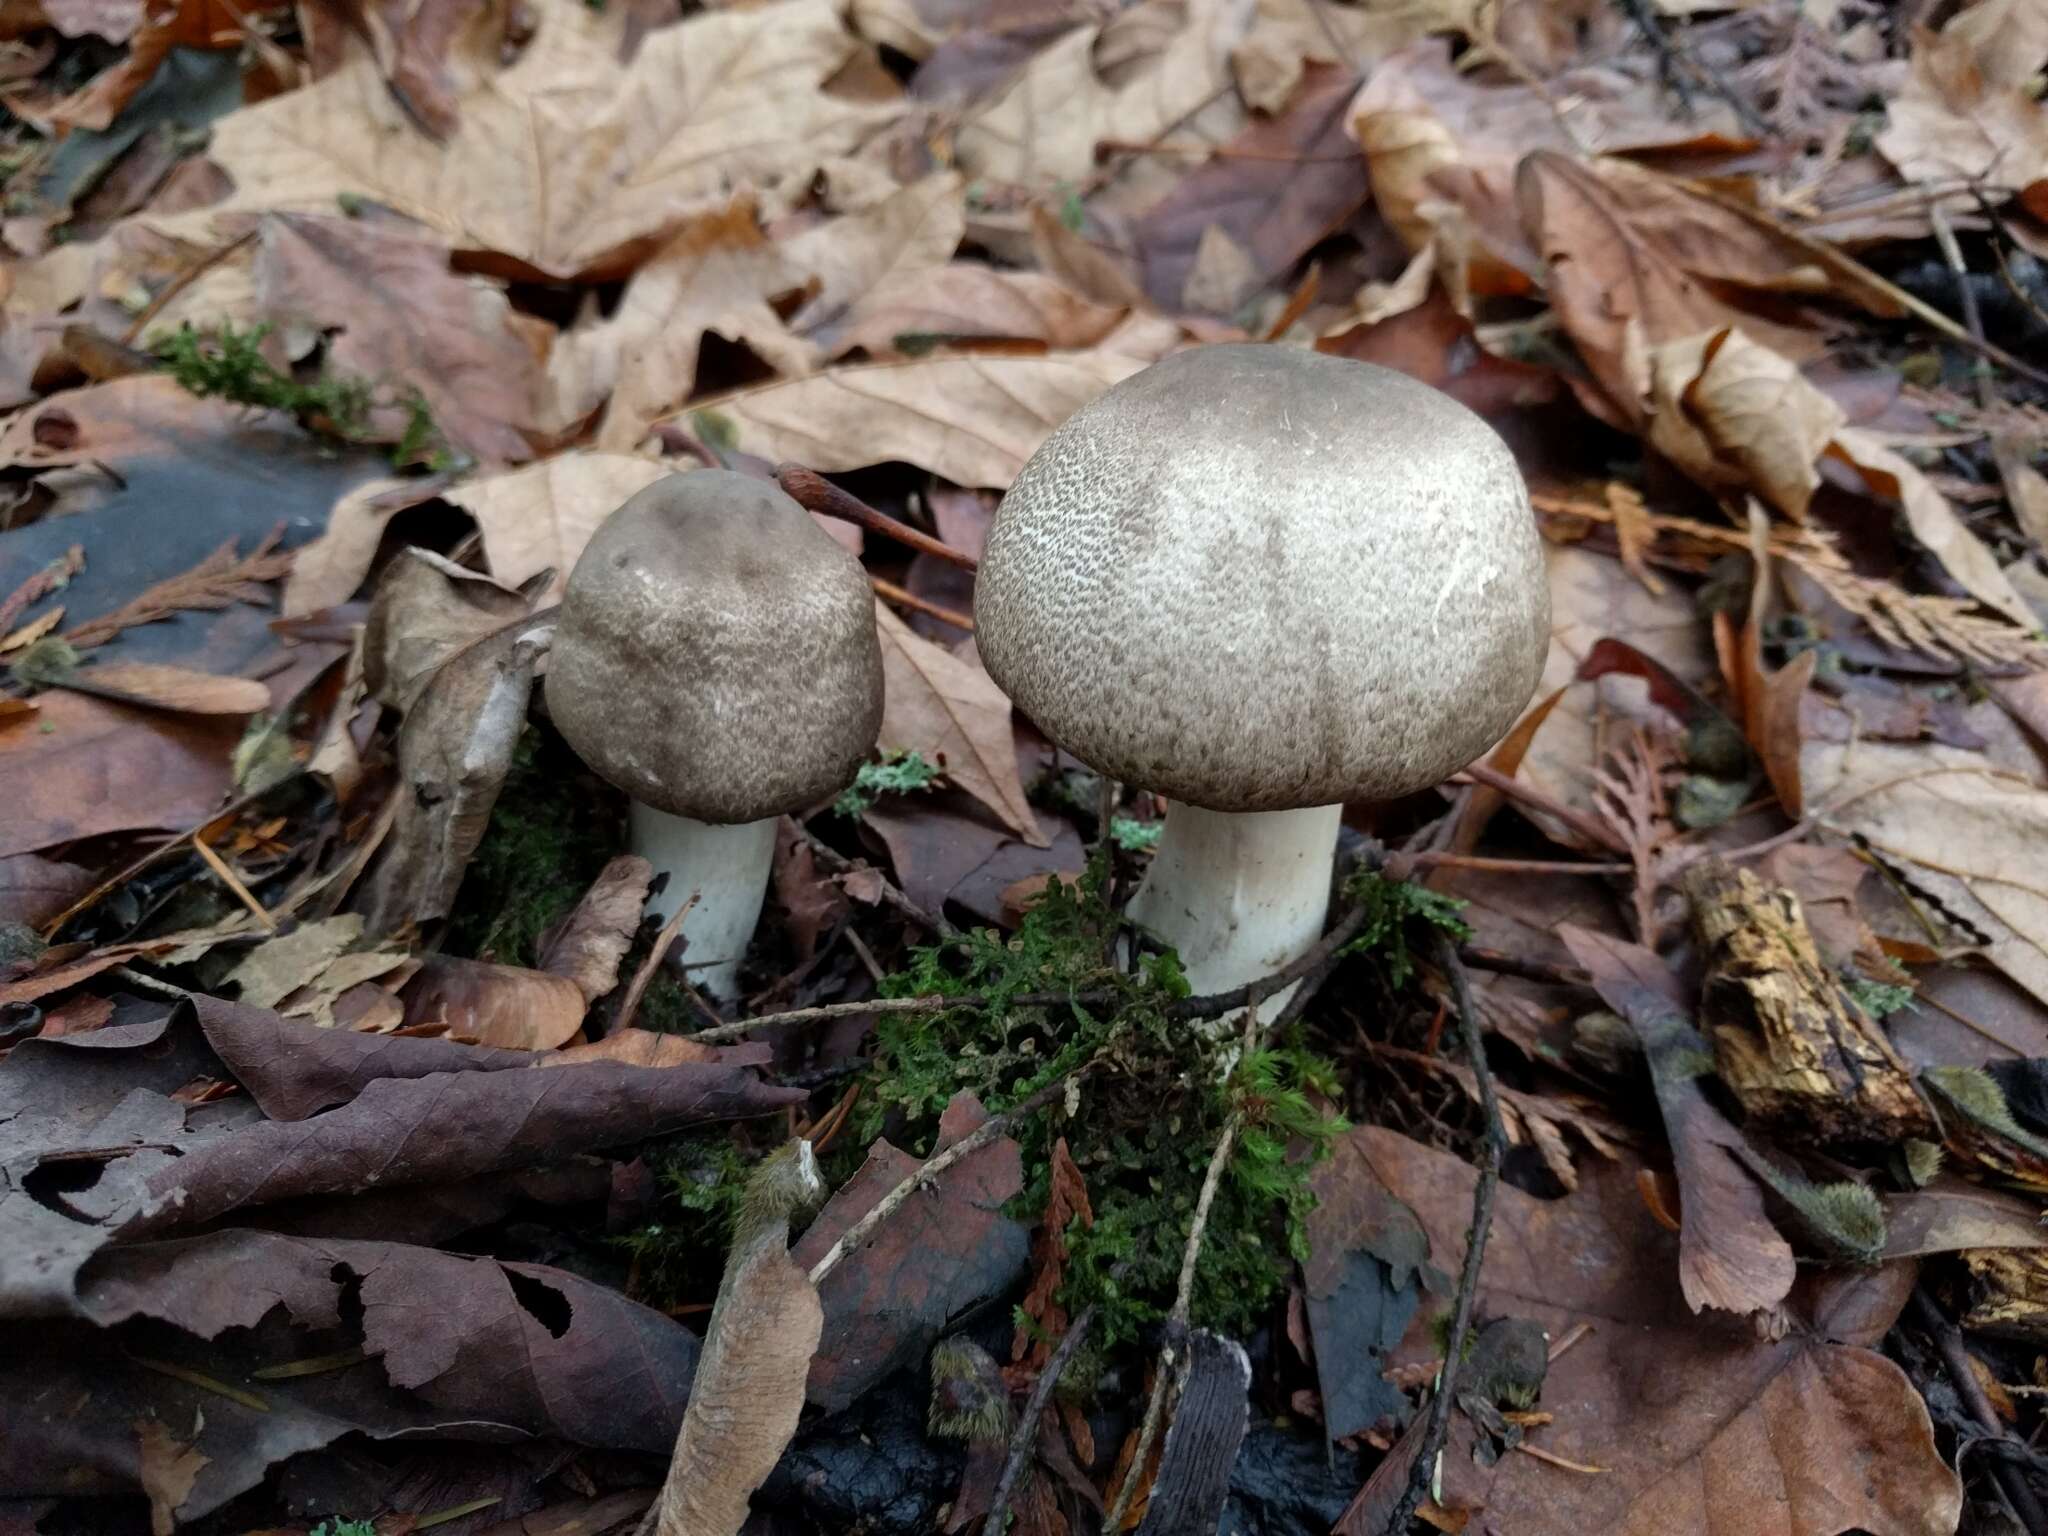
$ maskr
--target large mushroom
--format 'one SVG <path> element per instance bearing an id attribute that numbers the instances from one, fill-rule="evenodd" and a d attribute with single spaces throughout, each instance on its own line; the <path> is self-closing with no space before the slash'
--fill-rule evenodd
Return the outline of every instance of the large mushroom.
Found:
<path id="1" fill-rule="evenodd" d="M 670 476 L 641 490 L 608 518 L 587 544 L 567 583 L 544 689 L 554 724 L 588 767 L 631 797 L 631 847 L 669 880 L 649 906 L 663 920 L 694 893 L 697 901 L 684 923 L 686 968 L 708 992 L 729 999 L 761 908 L 772 862 L 776 818 L 830 797 L 851 781 L 878 736 L 884 681 L 869 585 L 858 562 L 825 534 L 799 505 L 773 485 L 724 471 L 702 470 Z"/>
<path id="2" fill-rule="evenodd" d="M 1547 651 L 1549 607 L 1543 559 L 1525 485 L 1504 442 L 1476 415 L 1444 394 L 1387 369 L 1278 345 L 1226 344 L 1179 352 L 1118 384 L 1056 429 L 1025 466 L 994 518 L 974 601 L 979 653 L 992 676 L 1054 741 L 1105 775 L 1168 796 L 1165 833 L 1128 913 L 1177 951 L 1197 994 L 1227 990 L 1276 971 L 1312 946 L 1325 923 L 1342 802 L 1388 800 L 1436 783 L 1492 746 L 1531 699 Z"/>

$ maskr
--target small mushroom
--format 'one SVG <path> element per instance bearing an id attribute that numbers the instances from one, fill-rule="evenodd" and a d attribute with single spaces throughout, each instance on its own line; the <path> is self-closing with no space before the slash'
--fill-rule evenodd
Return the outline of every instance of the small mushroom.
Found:
<path id="1" fill-rule="evenodd" d="M 1117 385 L 1056 429 L 1028 462 L 994 517 L 974 605 L 980 655 L 993 677 L 1052 740 L 1106 775 L 1169 797 L 1165 833 L 1128 913 L 1176 949 L 1197 994 L 1226 990 L 1270 974 L 1312 947 L 1325 922 L 1342 802 L 1390 799 L 1435 784 L 1494 744 L 1529 702 L 1545 658 L 1550 620 L 1545 568 L 1526 489 L 1508 447 L 1478 416 L 1442 393 L 1387 369 L 1278 345 L 1225 344 L 1179 352 Z"/>
<path id="2" fill-rule="evenodd" d="M 757 922 L 770 872 L 776 818 L 830 797 L 851 781 L 878 736 L 884 681 L 869 585 L 858 562 L 817 527 L 809 514 L 773 485 L 720 470 L 672 475 L 643 489 L 612 514 L 589 541 L 567 583 L 544 690 L 556 726 L 590 769 L 631 796 L 631 847 L 669 880 L 649 906 L 664 921 L 693 892 L 698 899 L 684 923 L 687 969 L 707 991 L 727 999 L 737 993 L 737 970 Z"/>

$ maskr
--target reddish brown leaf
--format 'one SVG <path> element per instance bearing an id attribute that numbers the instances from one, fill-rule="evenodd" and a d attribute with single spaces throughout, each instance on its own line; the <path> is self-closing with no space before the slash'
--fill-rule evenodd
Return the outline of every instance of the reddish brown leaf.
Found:
<path id="1" fill-rule="evenodd" d="M 818 871 L 814 853 L 793 821 L 785 817 L 778 826 L 773 874 L 774 893 L 785 914 L 785 925 L 800 960 L 808 960 L 814 952 L 821 932 L 845 915 L 848 900 L 836 882 Z"/>
<path id="2" fill-rule="evenodd" d="M 1442 288 L 1437 285 L 1421 304 L 1370 324 L 1357 326 L 1317 341 L 1317 350 L 1393 368 L 1440 389 L 1481 415 L 1498 420 L 1516 412 L 1558 401 L 1566 391 L 1556 371 L 1497 355 L 1480 345 L 1471 321 L 1457 311 Z"/>
<path id="3" fill-rule="evenodd" d="M 629 854 L 611 859 L 567 919 L 547 942 L 538 960 L 541 970 L 573 981 L 589 1004 L 608 994 L 617 984 L 619 965 L 640 925 L 648 887 L 653 877 L 652 867 L 645 859 Z"/>
<path id="4" fill-rule="evenodd" d="M 420 969 L 403 990 L 406 1025 L 444 1024 L 450 1037 L 463 1042 L 524 1051 L 554 1050 L 567 1042 L 579 1029 L 588 1002 L 576 979 L 534 970 L 437 954 L 423 957 Z"/>

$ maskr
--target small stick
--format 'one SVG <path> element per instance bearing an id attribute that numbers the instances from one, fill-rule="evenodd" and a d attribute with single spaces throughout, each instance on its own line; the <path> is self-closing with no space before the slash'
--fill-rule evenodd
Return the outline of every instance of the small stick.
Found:
<path id="1" fill-rule="evenodd" d="M 194 833 L 193 844 L 196 852 L 228 889 L 255 917 L 270 932 L 275 933 L 277 925 L 273 916 L 255 897 L 227 864 L 210 846 L 203 837 Z"/>
<path id="2" fill-rule="evenodd" d="M 651 949 L 634 976 L 612 1026 L 613 1032 L 622 1031 L 629 1027 L 657 968 L 665 957 L 676 934 L 701 893 L 695 891 L 679 907 L 664 926 Z"/>
<path id="3" fill-rule="evenodd" d="M 1965 324 L 1978 345 L 1979 355 L 1971 367 L 1979 406 L 1987 409 L 1994 403 L 1990 364 L 1982 354 L 1985 332 L 1976 293 L 1969 281 L 1970 275 L 1952 228 L 1938 201 L 1929 200 L 1928 214 L 1938 247 L 1955 281 Z"/>
<path id="4" fill-rule="evenodd" d="M 867 1214 L 849 1228 L 811 1269 L 809 1278 L 816 1287 L 845 1257 L 869 1239 L 876 1228 L 906 1202 L 919 1186 L 934 1180 L 952 1166 L 1006 1133 L 1013 1124 L 1067 1091 L 1069 1083 L 1092 1069 L 1097 1059 L 1093 1058 L 1047 1083 L 1020 1103 L 988 1120 L 950 1146 L 938 1152 L 881 1199 Z"/>
<path id="5" fill-rule="evenodd" d="M 1495 873 L 1552 874 L 1589 877 L 1633 874 L 1633 864 L 1618 862 L 1572 863 L 1574 862 L 1495 858 L 1426 850 L 1408 857 L 1411 868 L 1452 868 Z"/>
<path id="6" fill-rule="evenodd" d="M 1916 1289 L 1912 1300 L 1917 1319 L 1931 1336 L 1962 1401 L 1991 1439 L 2002 1441 L 2008 1436 L 1971 1364 L 1961 1330 L 1946 1318 L 1922 1289 Z M 2018 1469 L 1996 1461 L 1991 1471 L 2023 1529 L 2033 1532 L 2048 1531 L 2048 1516 Z"/>
<path id="7" fill-rule="evenodd" d="M 1484 1155 L 1474 1187 L 1472 1220 L 1457 1290 L 1453 1317 L 1421 1447 L 1409 1473 L 1408 1483 L 1383 1529 L 1392 1536 L 1406 1531 L 1409 1519 L 1431 1489 L 1434 1472 L 1447 1438 L 1457 1372 L 1469 1332 L 1506 1136 L 1466 972 L 1453 942 L 1440 929 L 1431 930 L 1438 963 L 1451 983 L 1462 1036 L 1471 1064 L 1485 1119 Z"/>
<path id="8" fill-rule="evenodd" d="M 763 1028 L 827 1021 L 870 1014 L 898 1014 L 932 1012 L 959 1005 L 971 1005 L 976 999 L 931 995 L 911 998 L 878 998 L 789 1010 L 763 1015 L 694 1032 L 683 1038 L 706 1044 L 714 1044 L 736 1039 Z"/>
<path id="9" fill-rule="evenodd" d="M 1467 967 L 1541 983 L 1571 986 L 1591 986 L 1590 975 L 1581 969 L 1513 955 L 1502 951 L 1471 945 L 1459 945 L 1457 954 Z"/>
<path id="10" fill-rule="evenodd" d="M 814 855 L 831 873 L 842 875 L 859 870 L 876 874 L 881 881 L 882 900 L 913 922 L 945 939 L 957 937 L 957 930 L 943 916 L 930 913 L 913 901 L 898 887 L 879 871 L 859 864 L 834 850 L 800 821 L 791 818 L 797 833 Z"/>
<path id="11" fill-rule="evenodd" d="M 1462 770 L 1466 776 L 1556 818 L 1598 845 L 1615 852 L 1628 852 L 1616 835 L 1595 818 L 1563 803 L 1544 791 L 1512 775 L 1505 774 L 1483 762 L 1474 762 Z"/>
<path id="12" fill-rule="evenodd" d="M 855 524 L 909 547 L 973 573 L 979 567 L 975 558 L 877 510 L 805 466 L 787 462 L 777 467 L 776 478 L 782 489 L 807 510 Z"/>
<path id="13" fill-rule="evenodd" d="M 971 634 L 975 629 L 974 620 L 969 616 L 925 599 L 890 581 L 871 574 L 869 578 L 870 585 L 877 595 L 899 606 L 923 613 L 955 628 Z"/>
<path id="14" fill-rule="evenodd" d="M 150 322 L 176 297 L 207 271 L 256 238 L 260 228 L 254 226 L 247 232 L 200 258 L 165 285 L 148 304 L 119 339 L 121 346 L 132 346 Z"/>
<path id="15" fill-rule="evenodd" d="M 1041 1369 L 1024 1406 L 1008 1448 L 1006 1459 L 990 1502 L 983 1529 L 992 1533 L 1002 1532 L 1011 1497 L 1028 1465 L 1039 1435 L 1041 1418 L 1063 1371 L 1084 1340 L 1099 1308 L 1091 1302 L 1071 1321 L 1065 1335 Z"/>

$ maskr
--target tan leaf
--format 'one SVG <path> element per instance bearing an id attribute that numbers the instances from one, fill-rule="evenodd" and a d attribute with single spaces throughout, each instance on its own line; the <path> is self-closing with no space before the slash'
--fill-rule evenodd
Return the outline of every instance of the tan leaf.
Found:
<path id="1" fill-rule="evenodd" d="M 699 350 L 706 331 L 746 344 L 783 373 L 807 373 L 813 349 L 790 333 L 768 299 L 804 286 L 801 269 L 761 233 L 753 197 L 743 196 L 687 222 L 632 276 L 617 310 L 607 319 L 573 329 L 561 337 L 550 359 L 548 421 L 559 428 L 572 427 L 610 399 L 597 444 L 605 450 L 630 451 L 653 419 L 685 402 L 694 388 Z"/>
<path id="2" fill-rule="evenodd" d="M 538 958 L 541 970 L 573 980 L 589 1004 L 606 995 L 616 986 L 619 965 L 639 926 L 654 871 L 646 859 L 629 854 L 612 858 Z"/>
<path id="3" fill-rule="evenodd" d="M 928 177 L 853 215 L 823 223 L 788 240 L 781 248 L 790 262 L 815 280 L 819 290 L 792 319 L 792 327 L 834 357 L 856 344 L 842 339 L 849 322 L 881 291 L 903 291 L 923 274 L 950 261 L 966 231 L 964 186 L 957 174 L 943 172 Z"/>
<path id="4" fill-rule="evenodd" d="M 579 1029 L 588 1004 L 576 980 L 525 968 L 443 955 L 428 955 L 404 990 L 405 1024 L 445 1023 L 448 1033 L 457 1039 L 508 1049 L 551 1051 L 565 1044 Z"/>
<path id="5" fill-rule="evenodd" d="M 771 186 L 805 179 L 824 157 L 848 151 L 896 110 L 854 101 L 821 88 L 859 52 L 828 0 L 791 0 L 771 7 L 707 11 L 649 34 L 629 65 L 618 62 L 623 7 L 593 8 L 575 0 L 536 0 L 537 34 L 515 63 L 501 72 L 464 59 L 455 91 L 460 120 L 444 142 L 433 141 L 408 118 L 373 59 L 361 56 L 323 80 L 230 114 L 214 124 L 210 152 L 236 182 L 228 202 L 180 222 L 210 228 L 221 214 L 252 206 L 327 211 L 342 196 L 367 197 L 430 227 L 461 251 L 501 256 L 555 277 L 621 273 L 637 251 L 675 229 L 691 213 L 724 203 L 733 185 Z"/>
<path id="6" fill-rule="evenodd" d="M 364 673 L 369 690 L 379 701 L 402 712 L 408 712 L 440 667 L 471 645 L 525 615 L 534 606 L 531 595 L 461 567 L 432 552 L 408 546 L 381 571 L 364 631 Z"/>
<path id="7" fill-rule="evenodd" d="M 519 586 L 552 568 L 554 575 L 545 600 L 557 601 L 578 556 L 596 528 L 629 497 L 672 471 L 657 461 L 623 454 L 578 451 L 560 455 L 513 471 L 471 480 L 442 494 L 476 518 L 493 574 L 503 583 Z"/>
<path id="8" fill-rule="evenodd" d="M 1992 551 L 1958 517 L 1953 507 L 1920 470 L 1864 429 L 1848 427 L 1836 432 L 1831 452 L 1856 470 L 1875 495 L 1897 500 L 1915 536 L 1965 590 L 2030 633 L 2039 627 L 2037 619 L 2004 573 Z"/>
<path id="9" fill-rule="evenodd" d="M 1130 262 L 1120 254 L 1086 239 L 1044 206 L 1033 203 L 1029 213 L 1033 258 L 1046 274 L 1089 302 L 1111 308 L 1136 309 L 1144 307 L 1145 295 Z"/>
<path id="10" fill-rule="evenodd" d="M 103 664 L 79 668 L 54 685 L 110 699 L 191 714 L 216 715 L 251 715 L 270 708 L 270 692 L 264 683 L 252 679 L 219 676 L 170 665 L 140 662 Z"/>
<path id="11" fill-rule="evenodd" d="M 1955 13 L 1940 31 L 1939 44 L 1964 50 L 1988 82 L 1997 87 L 2024 86 L 2048 61 L 2048 10 L 2030 0 L 1976 0 Z"/>
<path id="12" fill-rule="evenodd" d="M 187 1500 L 200 1474 L 213 1460 L 198 1450 L 196 1444 L 181 1441 L 158 1419 L 151 1417 L 137 1420 L 133 1425 L 139 1441 L 138 1480 L 149 1500 L 152 1536 L 171 1536 L 178 1524 L 175 1511 Z M 195 1424 L 194 1435 L 195 1442 L 200 1429 Z"/>
<path id="13" fill-rule="evenodd" d="M 1161 7 L 1156 18 L 1126 15 L 1122 37 L 1110 37 L 1111 26 L 1078 28 L 1038 52 L 1008 82 L 968 113 L 954 140 L 959 166 L 968 176 L 1043 188 L 1062 180 L 1080 183 L 1095 169 L 1095 145 L 1104 140 L 1143 144 L 1200 142 L 1185 122 L 1231 92 L 1226 55 L 1245 33 L 1247 16 L 1212 0 L 1193 0 L 1185 7 Z M 1113 43 L 1124 43 L 1123 67 L 1112 72 L 1104 55 L 1114 56 Z M 1158 33 L 1140 37 L 1135 27 L 1157 18 Z M 1233 129 L 1244 115 L 1231 100 Z"/>
<path id="14" fill-rule="evenodd" d="M 1649 433 L 1651 444 L 1704 486 L 1753 490 L 1785 514 L 1801 520 L 1819 483 L 1818 459 L 1847 419 L 1840 407 L 1805 379 L 1793 362 L 1735 330 L 1727 328 L 1672 341 L 1650 350 Z"/>
<path id="15" fill-rule="evenodd" d="M 738 449 L 775 461 L 794 460 L 826 473 L 901 459 L 962 486 L 1006 489 L 1031 453 L 1057 425 L 1102 391 L 1164 354 L 1179 331 L 1151 322 L 1126 325 L 1094 350 L 1038 356 L 936 356 L 909 362 L 835 368 L 803 379 L 768 384 L 710 401 L 690 412 L 731 430 Z"/>
<path id="16" fill-rule="evenodd" d="M 885 676 L 885 703 L 879 744 L 888 751 L 913 751 L 943 768 L 949 780 L 989 808 L 1017 836 L 1036 847 L 1049 846 L 1025 797 L 1017 767 L 1009 700 L 978 665 L 971 665 L 918 636 L 879 602 L 876 609 Z"/>
<path id="17" fill-rule="evenodd" d="M 416 390 L 445 439 L 483 462 L 522 462 L 533 454 L 521 429 L 536 426 L 540 373 L 533 351 L 517 332 L 513 313 L 501 287 L 449 271 L 447 247 L 369 220 L 278 213 L 263 219 L 253 273 L 259 314 L 266 321 L 324 332 L 329 338 L 323 365 L 337 373 L 362 377 L 389 388 Z"/>
<path id="18" fill-rule="evenodd" d="M 1933 743 L 1906 745 L 1869 741 L 1844 744 L 1810 739 L 1802 745 L 1801 768 L 1808 810 L 1827 830 L 1856 840 L 1903 868 L 1912 880 L 1984 936 L 1986 958 L 2034 996 L 2048 1002 L 2048 791 L 1995 767 L 1980 754 Z"/>
<path id="19" fill-rule="evenodd" d="M 361 915 L 345 914 L 314 923 L 303 924 L 289 933 L 267 940 L 251 949 L 225 979 L 239 988 L 238 999 L 249 1006 L 273 1007 L 291 993 L 317 979 L 326 968 L 361 938 L 364 925 Z"/>
<path id="20" fill-rule="evenodd" d="M 938 268 L 902 274 L 872 289 L 834 331 L 836 353 L 861 348 L 877 358 L 928 348 L 935 342 L 967 340 L 1010 340 L 1036 342 L 1054 350 L 1083 349 L 1102 341 L 1123 317 L 1125 310 L 1092 304 L 1041 273 L 1000 270 L 974 262 L 956 262 Z"/>
<path id="21" fill-rule="evenodd" d="M 281 610 L 286 618 L 308 614 L 347 601 L 357 590 L 370 569 L 388 521 L 399 512 L 434 496 L 438 482 L 398 478 L 383 478 L 370 481 L 345 494 L 335 503 L 322 534 L 296 550 L 285 584 Z"/>
<path id="22" fill-rule="evenodd" d="M 731 1059 L 726 1053 L 732 1048 L 704 1044 L 675 1035 L 629 1027 L 622 1030 L 615 1029 L 597 1041 L 568 1046 L 542 1059 L 539 1065 L 549 1067 L 596 1061 L 611 1061 L 646 1067 L 668 1067 L 689 1063 Z"/>
<path id="23" fill-rule="evenodd" d="M 2021 530 L 2038 547 L 2048 547 L 2048 478 L 2032 467 L 2033 445 L 2010 437 L 1993 439 L 1993 452 L 2013 515 Z"/>
<path id="24" fill-rule="evenodd" d="M 1975 206 L 1967 183 L 2012 191 L 2048 176 L 2048 114 L 2027 83 L 2048 50 L 2048 34 L 2036 16 L 2030 28 L 2001 23 L 2001 5 L 1978 4 L 1958 16 L 1938 34 L 1917 30 L 1910 52 L 1907 82 L 1888 102 L 1888 123 L 1876 140 L 1877 149 L 1911 182 L 1927 184 L 1959 205 Z"/>

